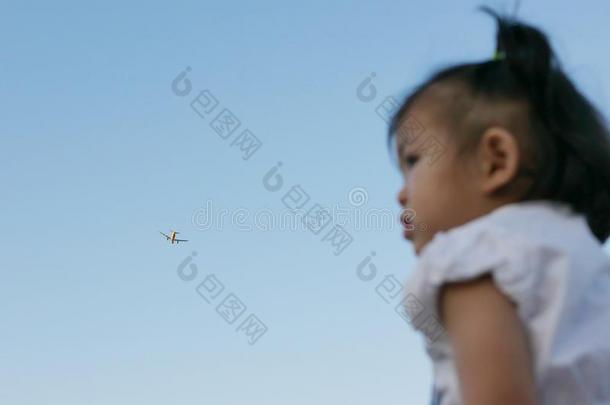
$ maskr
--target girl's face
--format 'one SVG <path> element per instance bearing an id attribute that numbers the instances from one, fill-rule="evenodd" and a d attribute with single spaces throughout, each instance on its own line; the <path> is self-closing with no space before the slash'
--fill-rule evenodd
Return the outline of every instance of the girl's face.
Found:
<path id="1" fill-rule="evenodd" d="M 455 149 L 443 127 L 434 123 L 434 108 L 424 108 L 428 103 L 418 108 L 416 103 L 409 111 L 410 118 L 414 118 L 422 128 L 417 136 L 412 133 L 413 123 L 405 119 L 397 131 L 397 152 L 404 180 L 404 184 L 398 195 L 398 200 L 403 209 L 403 223 L 408 222 L 405 226 L 405 237 L 413 243 L 416 255 L 419 255 L 424 246 L 432 239 L 437 232 L 446 230 L 465 222 L 474 216 L 473 210 L 477 209 L 476 192 L 472 181 L 467 181 L 463 166 L 457 164 Z M 422 146 L 430 143 L 434 142 L 441 145 L 442 153 L 433 160 Z M 405 129 L 408 124 L 410 130 Z"/>
<path id="2" fill-rule="evenodd" d="M 520 148 L 515 136 L 501 125 L 492 125 L 481 134 L 475 151 L 466 158 L 458 157 L 453 130 L 447 123 L 447 109 L 463 100 L 456 96 L 450 87 L 441 85 L 425 92 L 405 113 L 396 133 L 399 160 L 404 179 L 404 184 L 398 195 L 399 204 L 408 211 L 402 211 L 410 220 L 404 235 L 412 242 L 417 256 L 437 232 L 448 230 L 492 211 L 502 205 L 516 201 L 530 184 L 531 179 L 527 177 L 517 178 L 520 161 Z M 438 154 L 430 145 L 439 145 L 442 153 Z M 506 106 L 505 115 L 513 108 L 520 109 L 519 105 L 514 107 Z M 493 120 L 501 121 L 503 114 Z"/>

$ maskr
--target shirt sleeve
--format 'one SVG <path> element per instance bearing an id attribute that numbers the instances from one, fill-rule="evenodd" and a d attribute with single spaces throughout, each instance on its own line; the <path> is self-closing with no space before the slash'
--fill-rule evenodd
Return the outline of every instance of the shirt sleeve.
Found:
<path id="1" fill-rule="evenodd" d="M 538 287 L 542 284 L 544 270 L 548 267 L 548 261 L 557 255 L 551 248 L 534 243 L 522 235 L 515 234 L 498 227 L 462 228 L 438 233 L 422 250 L 415 270 L 405 285 L 406 301 L 410 302 L 412 326 L 425 333 L 426 319 L 433 317 L 441 325 L 438 304 L 439 288 L 447 283 L 472 280 L 489 273 L 498 289 L 511 301 L 517 305 L 517 309 L 522 319 L 528 318 L 536 311 L 539 301 Z M 413 305 L 414 300 L 418 305 Z"/>

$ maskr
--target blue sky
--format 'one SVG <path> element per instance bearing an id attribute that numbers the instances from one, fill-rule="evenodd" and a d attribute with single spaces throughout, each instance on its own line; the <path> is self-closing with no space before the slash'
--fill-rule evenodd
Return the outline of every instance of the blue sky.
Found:
<path id="1" fill-rule="evenodd" d="M 398 301 L 385 302 L 375 288 L 390 275 L 403 282 L 414 265 L 413 251 L 396 228 L 364 230 L 345 225 L 353 241 L 339 256 L 324 238 L 307 230 L 243 230 L 229 223 L 206 231 L 194 220 L 209 201 L 216 210 L 278 213 L 284 210 L 282 196 L 297 184 L 309 197 L 306 208 L 314 205 L 373 208 L 397 211 L 396 194 L 402 180 L 390 162 L 385 143 L 386 124 L 375 112 L 386 96 L 399 97 L 436 68 L 452 63 L 486 59 L 494 53 L 494 22 L 474 8 L 483 3 L 508 11 L 513 2 L 386 1 L 282 2 L 108 2 L 98 5 L 61 2 L 3 4 L 0 16 L 0 115 L 0 181 L 5 191 L 0 201 L 0 272 L 0 402 L 15 404 L 166 404 L 198 404 L 427 403 L 432 375 L 420 339 L 393 310 Z M 610 69 L 610 58 L 605 52 L 610 4 L 604 2 L 522 1 L 520 15 L 547 31 L 566 68 L 579 86 L 607 116 L 610 82 L 601 79 Z M 211 126 L 215 116 L 226 107 L 241 123 L 233 137 L 224 141 Z M 241 317 L 229 325 L 216 308 L 233 293 L 245 308 Z M 268 329 L 252 346 L 238 326 L 253 313 Z M 263 144 L 247 161 L 234 139 L 246 128 Z M 219 102 L 210 115 L 198 116 L 189 104 L 204 89 Z M 212 275 L 225 288 L 209 303 L 198 294 L 197 287 Z M 284 188 L 274 193 L 263 186 L 263 176 L 280 161 Z M 366 282 L 357 277 L 356 266 L 374 251 L 375 279 Z M 357 86 L 372 73 L 377 95 L 368 103 L 356 97 Z M 172 80 L 189 66 L 190 94 L 178 97 L 172 89 Z M 157 232 L 177 229 L 190 242 L 171 247 Z M 190 255 L 197 271 L 192 282 L 178 278 L 178 268 Z M 365 200 L 353 202 L 357 193 Z"/>

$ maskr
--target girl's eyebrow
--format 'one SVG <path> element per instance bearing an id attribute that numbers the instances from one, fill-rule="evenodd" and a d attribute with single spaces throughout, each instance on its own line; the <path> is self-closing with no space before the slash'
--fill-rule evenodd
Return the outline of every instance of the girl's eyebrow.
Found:
<path id="1" fill-rule="evenodd" d="M 403 142 L 400 142 L 398 146 L 398 153 L 399 155 L 403 154 L 408 147 L 409 145 Z"/>

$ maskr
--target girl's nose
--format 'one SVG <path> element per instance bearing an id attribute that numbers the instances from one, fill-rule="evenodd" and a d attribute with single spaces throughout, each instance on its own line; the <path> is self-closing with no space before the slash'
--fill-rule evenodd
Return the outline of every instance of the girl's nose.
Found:
<path id="1" fill-rule="evenodd" d="M 406 207 L 408 201 L 407 198 L 407 192 L 406 187 L 403 187 L 398 194 L 398 201 L 400 206 L 405 207 Z"/>

